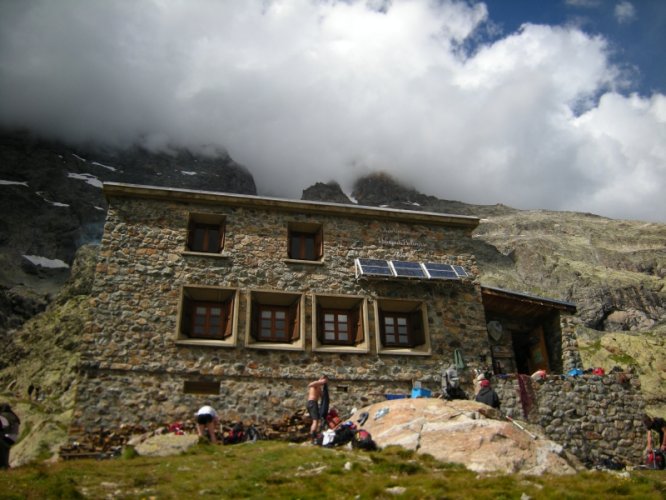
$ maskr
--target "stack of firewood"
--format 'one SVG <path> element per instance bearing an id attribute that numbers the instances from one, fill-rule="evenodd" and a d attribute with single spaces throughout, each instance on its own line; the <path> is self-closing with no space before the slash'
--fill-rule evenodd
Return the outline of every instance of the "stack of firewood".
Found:
<path id="1" fill-rule="evenodd" d="M 195 421 L 186 421 L 184 422 L 175 422 L 149 428 L 137 425 L 123 425 L 117 429 L 100 429 L 96 432 L 85 432 L 81 429 L 71 429 L 71 434 L 79 437 L 60 448 L 60 455 L 63 459 L 86 458 L 109 458 L 120 455 L 123 447 L 136 441 L 141 441 L 154 435 L 172 432 L 178 434 L 190 434 L 197 433 Z M 242 422 L 246 426 L 253 425 L 259 433 L 262 439 L 279 440 L 294 442 L 300 442 L 308 438 L 310 421 L 302 411 L 265 425 L 253 424 L 249 422 Z M 238 422 L 221 421 L 217 436 L 220 440 Z"/>

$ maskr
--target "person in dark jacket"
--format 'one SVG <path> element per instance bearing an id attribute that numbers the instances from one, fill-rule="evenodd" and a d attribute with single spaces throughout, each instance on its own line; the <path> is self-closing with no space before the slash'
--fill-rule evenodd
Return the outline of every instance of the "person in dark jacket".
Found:
<path id="1" fill-rule="evenodd" d="M 9 468 L 9 457 L 10 449 L 16 442 L 18 440 L 20 424 L 20 419 L 13 411 L 8 403 L 2 403 L 0 406 L 0 469 L 5 469 Z"/>
<path id="2" fill-rule="evenodd" d="M 498 395 L 490 385 L 490 381 L 486 379 L 480 380 L 480 388 L 475 398 L 476 402 L 480 402 L 499 410 L 500 408 L 500 401 Z"/>

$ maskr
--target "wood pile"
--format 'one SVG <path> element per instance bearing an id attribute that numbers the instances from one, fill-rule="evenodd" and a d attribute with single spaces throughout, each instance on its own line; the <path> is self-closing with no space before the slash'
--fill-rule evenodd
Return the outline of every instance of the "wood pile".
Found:
<path id="1" fill-rule="evenodd" d="M 86 432 L 82 429 L 70 428 L 70 435 L 78 437 L 60 448 L 60 457 L 65 460 L 81 458 L 111 458 L 120 455 L 123 447 L 127 445 L 133 445 L 146 439 L 151 436 L 172 432 L 179 434 L 193 434 L 197 433 L 195 421 L 186 421 L 167 424 L 150 428 L 138 425 L 123 425 L 115 429 L 100 429 L 95 433 Z M 308 438 L 310 420 L 304 413 L 300 412 L 263 425 L 243 422 L 245 427 L 252 425 L 258 430 L 262 439 L 302 442 Z M 217 436 L 222 443 L 224 436 L 239 422 L 221 421 Z"/>

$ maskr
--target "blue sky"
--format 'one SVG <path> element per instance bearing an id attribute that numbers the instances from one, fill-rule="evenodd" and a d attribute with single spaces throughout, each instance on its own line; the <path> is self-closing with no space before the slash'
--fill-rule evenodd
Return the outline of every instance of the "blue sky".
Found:
<path id="1" fill-rule="evenodd" d="M 635 0 L 629 1 L 613 0 L 486 0 L 489 16 L 503 34 L 518 30 L 522 24 L 527 23 L 554 25 L 574 25 L 591 34 L 599 34 L 608 39 L 612 53 L 612 59 L 632 75 L 631 90 L 635 90 L 644 95 L 649 95 L 656 91 L 663 93 L 666 91 L 666 59 L 664 52 L 666 45 L 666 2 L 662 0 Z"/>
<path id="2" fill-rule="evenodd" d="M 349 194 L 358 176 L 381 170 L 426 194 L 475 204 L 505 204 L 521 209 L 541 209 L 589 212 L 613 218 L 666 222 L 666 91 L 664 51 L 666 0 L 242 0 L 232 1 L 188 0 L 3 0 L 0 4 L 0 126 L 26 128 L 43 135 L 76 143 L 93 142 L 122 147 L 135 144 L 162 151 L 183 147 L 204 153 L 223 149 L 252 172 L 260 194 L 298 199 L 306 188 L 317 182 L 337 181 Z"/>

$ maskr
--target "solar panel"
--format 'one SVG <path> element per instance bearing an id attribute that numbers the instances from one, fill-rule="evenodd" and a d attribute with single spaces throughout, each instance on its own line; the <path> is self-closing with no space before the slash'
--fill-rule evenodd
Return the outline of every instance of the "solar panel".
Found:
<path id="1" fill-rule="evenodd" d="M 427 272 L 429 277 L 435 279 L 458 279 L 459 276 L 454 269 L 454 267 L 448 264 L 434 263 L 425 263 L 424 266 Z"/>
<path id="2" fill-rule="evenodd" d="M 469 275 L 466 271 L 462 266 L 458 266 L 454 265 L 453 268 L 458 276 L 462 278 L 468 277 Z"/>
<path id="3" fill-rule="evenodd" d="M 401 277 L 410 277 L 425 278 L 427 277 L 424 271 L 419 262 L 397 261 L 391 261 L 391 264 L 395 272 L 395 275 Z"/>
<path id="4" fill-rule="evenodd" d="M 358 275 L 375 276 L 393 276 L 393 272 L 388 261 L 377 259 L 356 259 L 356 263 L 358 272 Z"/>

